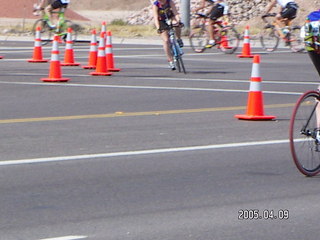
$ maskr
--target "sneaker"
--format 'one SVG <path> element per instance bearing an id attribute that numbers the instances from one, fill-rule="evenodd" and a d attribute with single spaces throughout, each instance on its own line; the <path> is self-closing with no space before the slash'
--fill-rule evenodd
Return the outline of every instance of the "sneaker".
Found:
<path id="1" fill-rule="evenodd" d="M 178 44 L 181 49 L 184 45 L 183 41 L 181 40 L 183 39 L 177 39 Z"/>
<path id="2" fill-rule="evenodd" d="M 207 48 L 211 48 L 216 45 L 215 41 L 209 41 L 209 43 L 204 47 Z"/>
<path id="3" fill-rule="evenodd" d="M 171 70 L 176 70 L 175 65 L 173 61 L 170 61 L 169 64 L 169 68 L 170 66 Z"/>

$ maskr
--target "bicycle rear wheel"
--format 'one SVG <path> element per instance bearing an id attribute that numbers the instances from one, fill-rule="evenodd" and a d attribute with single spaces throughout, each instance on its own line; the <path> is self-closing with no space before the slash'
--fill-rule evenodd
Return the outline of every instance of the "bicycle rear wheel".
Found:
<path id="1" fill-rule="evenodd" d="M 37 28 L 40 27 L 41 29 L 40 34 L 41 32 L 41 40 L 42 45 L 46 45 L 47 44 L 52 40 L 52 36 L 53 34 L 49 26 L 46 21 L 42 19 L 37 19 L 32 28 L 32 32 L 34 36 L 35 36 Z"/>
<path id="2" fill-rule="evenodd" d="M 227 54 L 231 54 L 235 52 L 237 49 L 239 45 L 240 40 L 240 36 L 236 30 L 231 26 L 225 26 L 221 31 L 221 37 L 219 47 L 221 51 Z"/>
<path id="3" fill-rule="evenodd" d="M 193 30 L 189 37 L 190 45 L 194 52 L 199 53 L 203 52 L 207 49 L 205 47 L 208 43 L 208 38 L 207 31 L 206 31 L 202 28 L 197 28 Z"/>
<path id="4" fill-rule="evenodd" d="M 289 41 L 290 47 L 293 52 L 300 52 L 304 51 L 305 47 L 304 44 L 304 39 L 302 39 L 301 34 L 301 27 L 297 26 L 293 26 L 289 34 Z"/>
<path id="5" fill-rule="evenodd" d="M 260 42 L 262 46 L 262 48 L 266 51 L 271 52 L 276 50 L 278 46 L 279 42 L 279 37 L 276 32 L 273 26 L 266 26 L 262 31 L 260 34 Z"/>
<path id="6" fill-rule="evenodd" d="M 60 27 L 62 28 L 60 29 L 63 40 L 66 41 L 67 33 L 68 29 L 71 28 L 72 30 L 72 35 L 71 33 L 72 39 L 72 41 L 75 43 L 77 41 L 77 37 L 80 30 L 80 26 L 77 24 L 76 24 L 69 20 L 65 20 L 64 24 Z"/>
<path id="7" fill-rule="evenodd" d="M 317 114 L 320 110 L 319 99 L 319 93 L 315 91 L 309 91 L 302 95 L 298 100 L 294 108 L 290 123 L 290 133 L 289 137 L 290 143 L 290 147 L 293 159 L 296 166 L 301 173 L 307 176 L 314 176 L 320 172 L 320 143 L 316 139 L 316 135 L 319 128 L 317 124 Z"/>

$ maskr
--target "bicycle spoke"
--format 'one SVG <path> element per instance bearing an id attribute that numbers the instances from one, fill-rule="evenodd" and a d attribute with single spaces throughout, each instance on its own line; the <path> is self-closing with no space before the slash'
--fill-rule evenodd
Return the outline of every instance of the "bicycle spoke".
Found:
<path id="1" fill-rule="evenodd" d="M 296 105 L 291 119 L 290 128 L 290 145 L 293 158 L 296 165 L 300 172 L 307 176 L 312 176 L 317 174 L 320 170 L 320 143 L 316 138 L 317 132 L 319 129 L 317 122 L 317 111 L 320 111 L 319 99 L 319 95 L 316 91 L 312 91 L 304 94 L 298 101 Z"/>

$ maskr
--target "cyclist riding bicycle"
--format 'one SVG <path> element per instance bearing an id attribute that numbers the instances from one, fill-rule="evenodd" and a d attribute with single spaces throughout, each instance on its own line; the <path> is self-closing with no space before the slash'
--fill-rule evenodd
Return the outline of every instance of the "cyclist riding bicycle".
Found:
<path id="1" fill-rule="evenodd" d="M 44 11 L 49 17 L 49 19 L 50 23 L 48 23 L 51 28 L 55 28 L 56 26 L 53 22 L 52 11 L 56 9 L 64 8 L 68 8 L 67 7 L 70 2 L 70 0 L 41 0 L 40 4 L 37 7 L 36 5 L 36 10 Z"/>
<path id="2" fill-rule="evenodd" d="M 290 22 L 291 21 L 295 18 L 296 18 L 298 7 L 297 3 L 295 3 L 295 0 L 271 0 L 271 3 L 267 6 L 266 11 L 264 15 L 266 15 L 271 11 L 273 7 L 275 7 L 277 3 L 281 6 L 281 10 L 276 16 L 276 23 L 279 27 L 283 29 L 284 36 L 285 35 L 289 32 L 287 28 Z"/>
<path id="3" fill-rule="evenodd" d="M 223 16 L 228 14 L 228 10 L 229 8 L 227 4 L 224 0 L 201 0 L 200 6 L 198 8 L 194 9 L 194 12 L 196 12 L 207 7 L 210 6 L 212 6 L 209 11 L 208 15 L 210 19 L 209 21 L 209 25 L 207 26 L 207 30 L 209 34 L 209 41 L 205 48 L 211 48 L 215 45 L 214 34 L 215 31 L 214 26 L 215 21 L 219 18 Z"/>
<path id="4" fill-rule="evenodd" d="M 308 53 L 310 58 L 314 65 L 320 77 L 320 10 L 317 11 L 311 12 L 307 17 L 305 27 L 305 47 Z M 316 110 L 317 118 L 317 126 L 318 130 L 316 136 L 317 140 L 320 142 L 320 106 L 318 103 L 318 106 Z M 320 89 L 320 86 L 317 88 Z"/>
<path id="5" fill-rule="evenodd" d="M 183 47 L 183 42 L 181 38 L 181 26 L 180 17 L 177 11 L 177 9 L 173 0 L 156 0 L 153 4 L 153 12 L 155 24 L 157 31 L 160 35 L 163 41 L 163 47 L 168 59 L 169 65 L 169 67 L 173 70 L 175 70 L 175 67 L 172 54 L 170 50 L 170 44 L 169 37 L 168 33 L 169 27 L 166 22 L 167 18 L 171 19 L 178 25 L 175 29 L 178 43 L 180 47 Z"/>

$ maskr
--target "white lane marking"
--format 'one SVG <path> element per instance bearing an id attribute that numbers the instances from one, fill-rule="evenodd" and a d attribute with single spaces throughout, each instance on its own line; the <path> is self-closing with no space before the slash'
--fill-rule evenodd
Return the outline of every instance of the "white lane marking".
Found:
<path id="1" fill-rule="evenodd" d="M 166 87 L 144 86 L 122 85 L 110 85 L 88 84 L 82 84 L 62 83 L 64 84 L 58 83 L 46 83 L 24 82 L 12 82 L 0 81 L 0 83 L 6 84 L 27 85 L 53 86 L 74 87 L 87 87 L 108 88 L 113 88 L 134 89 L 138 89 L 159 90 L 171 90 L 192 91 L 198 91 L 219 92 L 230 92 L 247 93 L 248 91 L 249 90 L 229 89 L 220 89 L 202 88 L 198 88 L 176 87 Z M 273 91 L 262 91 L 265 93 L 274 94 L 295 95 L 300 95 L 303 93 L 301 92 L 293 92 Z"/>
<path id="2" fill-rule="evenodd" d="M 222 82 L 241 83 L 250 83 L 250 79 L 246 80 L 240 79 L 220 79 L 192 78 L 185 78 L 161 77 L 139 77 L 139 78 L 140 79 L 153 80 L 172 81 L 192 81 L 201 82 L 199 81 L 206 82 Z M 303 82 L 290 82 L 278 80 L 269 81 L 267 80 L 263 80 L 262 83 L 275 84 L 281 84 L 300 85 L 319 85 L 319 82 L 307 82 L 309 81 Z M 135 78 L 135 79 L 139 79 L 137 78 Z"/>
<path id="3" fill-rule="evenodd" d="M 65 236 L 63 237 L 50 238 L 40 239 L 41 240 L 74 240 L 88 238 L 88 236 Z"/>
<path id="4" fill-rule="evenodd" d="M 66 156 L 53 157 L 41 158 L 25 159 L 15 160 L 6 160 L 0 161 L 0 166 L 16 165 L 31 164 L 41 163 L 56 162 L 89 159 L 104 158 L 108 158 L 126 156 L 132 156 L 152 154 L 159 154 L 179 152 L 193 151 L 206 150 L 220 149 L 225 148 L 233 148 L 255 146 L 263 145 L 280 144 L 287 143 L 289 142 L 288 138 L 283 140 L 276 140 L 248 142 L 238 143 L 221 144 L 211 145 L 195 146 L 183 147 L 171 148 L 157 149 L 143 150 L 120 152 L 109 153 L 91 154 L 82 155 Z"/>

